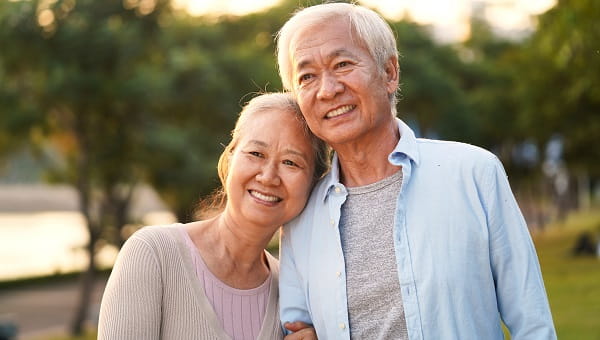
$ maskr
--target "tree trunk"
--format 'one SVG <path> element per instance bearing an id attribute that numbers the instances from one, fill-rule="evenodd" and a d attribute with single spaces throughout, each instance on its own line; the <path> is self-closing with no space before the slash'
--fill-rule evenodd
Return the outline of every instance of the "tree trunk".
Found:
<path id="1" fill-rule="evenodd" d="M 120 194 L 113 196 L 114 212 L 113 210 L 114 217 L 114 221 L 118 236 L 117 240 L 119 249 L 121 248 L 126 240 L 123 234 L 123 228 L 126 226 L 130 219 L 130 210 L 133 194 L 136 188 L 136 183 L 131 184 L 126 186 L 121 187 L 122 190 L 116 190 Z"/>
<path id="2" fill-rule="evenodd" d="M 89 238 L 89 242 L 86 248 L 89 258 L 87 269 L 81 275 L 79 300 L 76 306 L 75 313 L 70 329 L 73 336 L 80 336 L 83 332 L 83 328 L 86 317 L 88 313 L 95 276 L 95 244 L 100 234 L 99 229 L 100 225 L 94 223 L 94 216 L 92 210 L 91 166 L 89 157 L 90 147 L 87 132 L 85 119 L 81 116 L 76 116 L 74 124 L 74 130 L 79 146 L 79 152 L 76 165 L 77 173 L 76 186 L 78 194 L 79 204 L 79 209 L 84 218 L 88 232 Z"/>
<path id="3" fill-rule="evenodd" d="M 88 315 L 90 303 L 96 276 L 96 268 L 94 254 L 94 245 L 97 241 L 91 238 L 87 247 L 87 251 L 89 255 L 88 267 L 82 274 L 80 280 L 80 291 L 79 300 L 76 309 L 74 319 L 71 326 L 71 334 L 74 336 L 80 336 L 83 334 L 85 322 Z"/>

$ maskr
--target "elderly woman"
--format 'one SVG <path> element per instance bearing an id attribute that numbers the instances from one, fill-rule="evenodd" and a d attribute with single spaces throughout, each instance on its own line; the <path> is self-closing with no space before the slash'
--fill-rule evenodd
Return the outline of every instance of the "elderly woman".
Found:
<path id="1" fill-rule="evenodd" d="M 255 97 L 243 109 L 232 133 L 232 140 L 219 158 L 218 171 L 223 188 L 211 201 L 217 203 L 203 209 L 205 213 L 212 213 L 212 217 L 186 224 L 144 227 L 130 237 L 121 250 L 106 288 L 101 305 L 98 339 L 279 339 L 283 337 L 278 310 L 278 261 L 264 249 L 278 228 L 301 212 L 315 183 L 327 169 L 327 150 L 324 144 L 309 131 L 292 96 L 281 93 L 271 93 Z"/>

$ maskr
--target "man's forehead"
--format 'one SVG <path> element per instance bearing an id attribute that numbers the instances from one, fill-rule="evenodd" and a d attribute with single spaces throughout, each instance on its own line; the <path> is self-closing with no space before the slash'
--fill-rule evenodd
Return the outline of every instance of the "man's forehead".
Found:
<path id="1" fill-rule="evenodd" d="M 346 55 L 351 55 L 354 48 L 360 48 L 360 45 L 356 44 L 356 39 L 354 39 L 348 31 L 325 29 L 320 30 L 300 32 L 294 37 L 289 46 L 289 53 L 293 63 L 297 66 L 306 64 L 306 60 L 312 60 L 317 54 L 321 57 L 330 58 Z"/>
<path id="2" fill-rule="evenodd" d="M 293 55 L 296 51 L 313 47 L 326 44 L 328 46 L 334 42 L 334 40 L 339 40 L 343 41 L 352 40 L 352 34 L 350 28 L 347 24 L 347 20 L 339 18 L 335 18 L 330 21 L 315 23 L 300 28 L 294 32 L 289 44 L 289 52 Z"/>

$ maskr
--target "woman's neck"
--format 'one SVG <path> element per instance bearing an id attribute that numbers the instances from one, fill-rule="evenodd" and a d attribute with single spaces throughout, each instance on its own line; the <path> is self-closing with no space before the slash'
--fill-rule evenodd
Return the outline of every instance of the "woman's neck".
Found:
<path id="1" fill-rule="evenodd" d="M 229 286 L 240 289 L 248 289 L 257 287 L 265 281 L 269 274 L 269 269 L 264 250 L 273 235 L 266 235 L 264 231 L 258 232 L 253 228 L 236 224 L 227 214 L 223 213 L 210 220 L 196 222 L 189 224 L 188 231 L 193 242 L 198 249 L 206 265 L 215 276 Z"/>

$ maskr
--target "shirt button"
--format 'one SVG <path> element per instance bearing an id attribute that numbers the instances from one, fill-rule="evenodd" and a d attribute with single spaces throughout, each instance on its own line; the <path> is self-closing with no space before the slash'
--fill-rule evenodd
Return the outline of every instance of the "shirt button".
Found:
<path id="1" fill-rule="evenodd" d="M 339 194 L 341 191 L 340 187 L 335 186 L 337 187 L 335 187 L 335 192 Z"/>
<path id="2" fill-rule="evenodd" d="M 330 223 L 333 227 L 335 224 L 335 220 L 334 219 L 330 219 Z"/>
<path id="3" fill-rule="evenodd" d="M 346 326 L 345 325 L 344 323 L 340 323 L 339 326 L 340 329 L 343 330 L 344 330 Z"/>
<path id="4" fill-rule="evenodd" d="M 341 276 L 341 272 L 339 271 L 337 271 L 336 274 L 337 277 L 340 277 Z"/>

